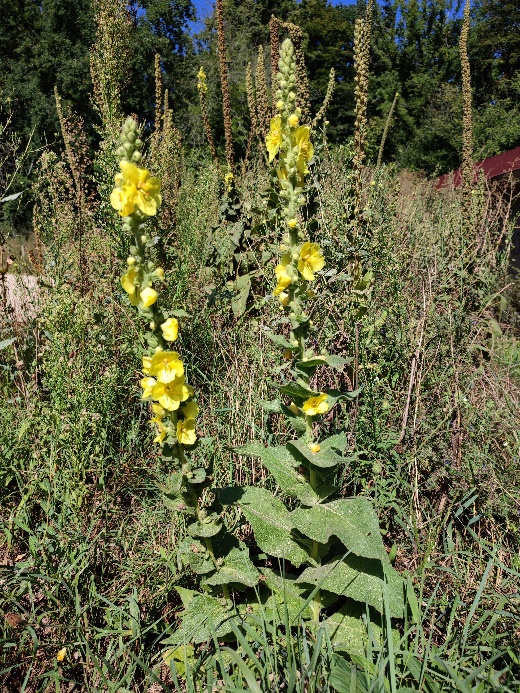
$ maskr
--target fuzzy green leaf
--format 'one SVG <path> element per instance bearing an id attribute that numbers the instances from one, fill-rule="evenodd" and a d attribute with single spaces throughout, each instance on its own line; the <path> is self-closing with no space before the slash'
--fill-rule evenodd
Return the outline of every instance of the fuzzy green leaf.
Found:
<path id="1" fill-rule="evenodd" d="M 276 498 L 271 492 L 265 489 L 252 487 L 232 487 L 217 490 L 219 501 L 225 505 L 238 504 L 247 520 L 252 526 L 256 542 L 262 551 L 277 558 L 284 558 L 297 567 L 304 563 L 315 564 L 305 549 L 293 539 L 291 535 L 293 528 L 290 518 L 291 514 L 280 499 Z"/>
<path id="2" fill-rule="evenodd" d="M 261 458 L 264 465 L 269 470 L 284 493 L 297 498 L 306 505 L 312 505 L 318 501 L 319 497 L 302 475 L 297 472 L 295 468 L 300 465 L 288 448 L 283 446 L 265 448 L 260 441 L 253 441 L 243 446 L 234 449 L 238 454 Z"/>
<path id="3" fill-rule="evenodd" d="M 277 346 L 286 349 L 292 350 L 298 347 L 293 346 L 286 338 L 281 335 L 271 332 L 265 332 L 265 336 Z"/>
<path id="4" fill-rule="evenodd" d="M 330 617 L 322 622 L 328 633 L 333 649 L 337 651 L 344 651 L 354 655 L 365 655 L 368 638 L 367 628 L 362 617 L 366 613 L 356 602 L 347 601 L 343 606 Z M 372 618 L 370 621 L 370 630 L 372 635 L 379 641 L 381 640 L 382 629 Z"/>
<path id="5" fill-rule="evenodd" d="M 207 522 L 194 522 L 187 526 L 187 530 L 190 535 L 194 537 L 209 538 L 214 536 L 219 533 L 222 528 L 222 521 L 220 517 L 216 519 L 212 519 Z"/>
<path id="6" fill-rule="evenodd" d="M 317 393 L 295 382 L 291 382 L 286 385 L 279 387 L 279 391 L 284 394 L 285 394 L 293 399 L 306 400 L 313 396 L 317 396 Z"/>
<path id="7" fill-rule="evenodd" d="M 177 548 L 177 558 L 179 569 L 186 565 L 197 574 L 206 574 L 212 572 L 215 568 L 214 562 L 212 561 L 206 548 L 202 543 L 190 537 L 187 537 L 180 542 Z"/>
<path id="8" fill-rule="evenodd" d="M 268 587 L 271 592 L 271 599 L 267 601 L 275 610 L 278 616 L 279 622 L 283 622 L 285 607 L 290 621 L 294 621 L 301 618 L 307 619 L 312 617 L 312 610 L 310 605 L 305 606 L 305 599 L 303 595 L 305 588 L 296 582 L 295 576 L 289 575 L 282 575 L 268 568 L 262 570 L 265 579 L 263 584 Z"/>
<path id="9" fill-rule="evenodd" d="M 183 643 L 193 643 L 197 644 L 210 641 L 214 632 L 218 637 L 222 637 L 232 632 L 231 622 L 238 618 L 235 612 L 228 610 L 224 600 L 219 600 L 207 595 L 193 592 L 179 587 L 175 587 L 181 598 L 185 609 L 182 615 L 182 622 L 179 628 L 165 644 L 174 645 L 179 645 Z"/>
<path id="10" fill-rule="evenodd" d="M 232 583 L 236 583 L 248 587 L 254 587 L 258 582 L 259 577 L 258 572 L 249 558 L 247 550 L 237 548 L 233 548 L 225 558 L 223 565 L 219 567 L 215 573 L 205 580 L 204 584 L 211 586 L 215 586 Z"/>
<path id="11" fill-rule="evenodd" d="M 339 369 L 343 368 L 350 361 L 342 357 L 335 355 L 325 355 L 321 356 L 316 356 L 296 363 L 296 367 L 302 370 L 312 369 L 322 365 L 327 365 L 332 368 Z"/>
<path id="12" fill-rule="evenodd" d="M 392 617 L 402 618 L 404 614 L 403 581 L 400 575 L 388 564 L 383 567 L 382 561 L 358 557 L 354 554 L 350 554 L 340 561 L 335 560 L 321 566 L 308 568 L 302 573 L 297 582 L 315 586 L 319 584 L 320 588 L 342 596 L 346 596 L 363 603 L 367 603 L 381 613 L 384 609 L 383 591 L 387 590 L 390 613 Z"/>
<path id="13" fill-rule="evenodd" d="M 298 433 L 304 433 L 306 429 L 305 421 L 302 417 L 292 412 L 291 409 L 282 403 L 280 403 L 280 409 L 283 414 L 287 417 L 289 423 L 294 430 Z"/>
<path id="14" fill-rule="evenodd" d="M 324 544 L 333 536 L 337 537 L 347 549 L 358 556 L 386 561 L 387 555 L 381 536 L 378 518 L 371 503 L 367 498 L 354 498 L 340 499 L 306 509 L 299 508 L 292 512 L 291 519 L 292 525 L 305 536 Z"/>
<path id="15" fill-rule="evenodd" d="M 301 455 L 305 460 L 318 467 L 323 468 L 329 468 L 337 466 L 345 462 L 345 458 L 335 453 L 332 449 L 321 446 L 321 448 L 317 453 L 313 453 L 309 448 L 306 442 L 302 439 L 288 441 L 287 447 L 296 451 L 297 456 Z"/>

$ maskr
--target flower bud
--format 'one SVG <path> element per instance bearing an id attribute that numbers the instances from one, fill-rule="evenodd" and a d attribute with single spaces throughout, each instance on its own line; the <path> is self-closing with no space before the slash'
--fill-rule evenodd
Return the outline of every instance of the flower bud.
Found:
<path id="1" fill-rule="evenodd" d="M 134 143 L 135 148 L 137 149 L 141 149 L 143 145 L 143 141 L 138 138 L 137 138 Z"/>
<path id="2" fill-rule="evenodd" d="M 131 131 L 126 134 L 126 140 L 131 143 L 134 143 L 136 139 L 136 135 L 134 131 Z"/>
<path id="3" fill-rule="evenodd" d="M 136 150 L 137 151 L 134 151 L 131 158 L 134 163 L 140 163 L 142 156 L 140 152 Z"/>
<path id="4" fill-rule="evenodd" d="M 134 256 L 129 256 L 127 259 L 127 263 L 130 268 L 136 264 L 136 260 Z"/>
<path id="5" fill-rule="evenodd" d="M 148 238 L 144 233 L 140 238 L 141 242 L 144 244 L 148 242 Z"/>
<path id="6" fill-rule="evenodd" d="M 156 323 L 153 321 L 152 320 L 149 324 L 149 326 L 152 331 L 155 330 L 156 326 Z"/>
<path id="7" fill-rule="evenodd" d="M 296 114 L 292 114 L 288 119 L 288 124 L 289 122 L 290 127 L 294 128 L 298 127 L 299 121 L 299 119 L 297 115 Z"/>
<path id="8" fill-rule="evenodd" d="M 162 281 L 163 280 L 165 275 L 164 270 L 162 267 L 159 267 L 155 269 L 154 274 L 158 279 Z"/>
<path id="9" fill-rule="evenodd" d="M 282 111 L 284 109 L 285 105 L 283 101 L 284 100 L 279 99 L 276 103 L 276 108 L 278 111 Z"/>
<path id="10" fill-rule="evenodd" d="M 127 156 L 131 156 L 133 152 L 133 147 L 131 143 L 127 142 L 125 142 L 125 143 L 123 146 L 124 151 Z"/>
<path id="11" fill-rule="evenodd" d="M 292 360 L 292 350 L 287 348 L 283 350 L 283 357 L 284 359 L 289 361 Z"/>
<path id="12" fill-rule="evenodd" d="M 290 218 L 287 223 L 288 227 L 292 229 L 296 228 L 298 224 L 297 219 L 293 218 Z"/>

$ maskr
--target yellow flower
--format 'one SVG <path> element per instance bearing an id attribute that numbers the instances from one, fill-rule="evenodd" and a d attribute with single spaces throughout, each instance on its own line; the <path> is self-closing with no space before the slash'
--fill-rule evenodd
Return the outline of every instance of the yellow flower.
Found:
<path id="1" fill-rule="evenodd" d="M 168 318 L 161 326 L 162 333 L 165 340 L 171 342 L 175 341 L 178 337 L 178 330 L 179 326 L 177 318 Z"/>
<path id="2" fill-rule="evenodd" d="M 284 291 L 280 291 L 282 292 L 278 294 L 278 299 L 282 307 L 283 306 L 287 306 L 289 302 L 289 298 L 290 298 L 288 293 Z"/>
<path id="3" fill-rule="evenodd" d="M 184 375 L 184 367 L 182 362 L 178 353 L 174 351 L 159 351 L 152 356 L 150 360 L 150 364 L 147 371 L 142 371 L 156 377 L 158 381 L 164 384 L 170 383 L 176 378 Z M 144 366 L 144 358 L 143 363 Z"/>
<path id="4" fill-rule="evenodd" d="M 157 278 L 161 280 L 161 281 L 164 280 L 164 274 L 165 276 L 164 269 L 161 267 L 157 267 L 154 272 L 154 274 Z"/>
<path id="5" fill-rule="evenodd" d="M 289 228 L 294 229 L 296 228 L 298 224 L 297 219 L 293 218 L 292 218 L 288 220 L 287 224 Z"/>
<path id="6" fill-rule="evenodd" d="M 151 216 L 155 215 L 161 202 L 161 184 L 158 178 L 151 177 L 149 171 L 139 168 L 134 164 L 123 160 L 120 164 L 121 172 L 115 176 L 115 188 L 111 194 L 110 200 L 114 209 L 118 210 L 121 216 L 128 216 L 134 212 L 136 207 L 144 214 Z"/>
<path id="7" fill-rule="evenodd" d="M 197 88 L 204 93 L 208 91 L 207 90 L 206 75 L 202 66 L 201 66 L 197 75 L 198 79 L 198 81 Z"/>
<path id="8" fill-rule="evenodd" d="M 299 118 L 297 114 L 293 114 L 288 118 L 288 122 L 290 126 L 290 127 L 295 128 L 298 126 L 299 122 Z"/>
<path id="9" fill-rule="evenodd" d="M 300 126 L 296 131 L 294 135 L 296 145 L 298 149 L 297 168 L 300 173 L 304 175 L 308 172 L 307 165 L 314 153 L 314 149 L 311 141 L 310 140 L 310 128 L 306 126 Z"/>
<path id="10" fill-rule="evenodd" d="M 191 401 L 183 406 L 182 412 L 186 419 L 194 419 L 198 416 L 199 412 L 199 407 L 195 401 Z"/>
<path id="11" fill-rule="evenodd" d="M 269 154 L 269 161 L 272 161 L 280 149 L 282 144 L 281 116 L 276 116 L 270 120 L 270 129 L 265 141 L 267 150 Z"/>
<path id="12" fill-rule="evenodd" d="M 146 399 L 151 397 L 153 389 L 156 383 L 155 379 L 151 377 L 146 377 L 140 381 L 141 388 L 143 389 L 142 399 Z"/>
<path id="13" fill-rule="evenodd" d="M 152 305 L 156 302 L 158 295 L 156 291 L 153 288 L 147 287 L 140 292 L 140 298 L 144 306 L 148 307 Z"/>
<path id="14" fill-rule="evenodd" d="M 319 395 L 310 397 L 309 399 L 305 401 L 302 407 L 302 411 L 308 416 L 313 416 L 326 413 L 329 409 L 329 407 L 327 399 L 327 395 L 324 393 L 320 393 Z"/>
<path id="15" fill-rule="evenodd" d="M 153 417 L 150 422 L 152 424 L 156 424 L 157 428 L 157 435 L 152 442 L 154 442 L 162 444 L 167 434 L 167 428 L 159 418 Z"/>
<path id="16" fill-rule="evenodd" d="M 298 270 L 307 281 L 313 281 L 315 278 L 314 272 L 321 270 L 324 266 L 325 263 L 318 244 L 315 243 L 305 242 L 302 247 L 300 252 L 300 256 L 298 264 Z"/>
<path id="17" fill-rule="evenodd" d="M 135 267 L 131 267 L 121 278 L 121 285 L 125 292 L 130 295 L 135 293 L 136 285 L 136 281 L 139 277 L 139 270 Z"/>
<path id="18" fill-rule="evenodd" d="M 59 650 L 56 656 L 57 661 L 60 662 L 64 661 L 65 658 L 67 653 L 67 648 L 63 648 Z"/>
<path id="19" fill-rule="evenodd" d="M 160 405 L 157 403 L 153 403 L 152 405 L 152 409 L 155 415 L 155 418 L 162 420 L 166 414 L 166 410 Z"/>
<path id="20" fill-rule="evenodd" d="M 183 445 L 192 445 L 196 442 L 195 421 L 189 418 L 185 420 L 177 422 L 177 438 L 179 442 Z"/>
<path id="21" fill-rule="evenodd" d="M 320 451 L 321 450 L 321 446 L 319 444 L 313 443 L 308 443 L 308 448 L 309 448 L 311 452 L 316 453 Z"/>
<path id="22" fill-rule="evenodd" d="M 143 367 L 142 369 L 143 373 L 148 374 L 150 373 L 150 370 L 152 361 L 152 357 L 146 356 L 142 357 Z"/>
<path id="23" fill-rule="evenodd" d="M 280 264 L 276 265 L 275 272 L 278 282 L 273 294 L 276 296 L 280 295 L 292 282 L 292 278 L 287 271 L 287 268 L 291 261 L 291 256 L 288 252 L 281 256 Z"/>
<path id="24" fill-rule="evenodd" d="M 152 394 L 153 399 L 159 402 L 162 407 L 169 411 L 173 411 L 177 410 L 182 402 L 187 400 L 192 395 L 192 390 L 186 385 L 184 375 L 168 383 L 157 382 L 153 389 Z"/>
<path id="25" fill-rule="evenodd" d="M 228 172 L 225 176 L 224 178 L 227 191 L 230 192 L 232 191 L 233 187 L 234 180 L 234 176 L 232 172 Z"/>

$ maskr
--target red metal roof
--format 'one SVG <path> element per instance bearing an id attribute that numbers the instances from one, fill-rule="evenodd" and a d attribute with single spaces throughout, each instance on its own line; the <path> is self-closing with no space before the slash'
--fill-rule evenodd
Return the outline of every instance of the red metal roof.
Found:
<path id="1" fill-rule="evenodd" d="M 506 173 L 520 169 L 520 146 L 509 151 L 483 160 L 474 164 L 474 180 L 477 181 L 482 170 L 486 178 L 491 179 Z M 457 171 L 440 176 L 437 180 L 436 187 L 438 189 L 451 184 L 456 189 L 461 183 L 461 171 L 459 168 Z"/>

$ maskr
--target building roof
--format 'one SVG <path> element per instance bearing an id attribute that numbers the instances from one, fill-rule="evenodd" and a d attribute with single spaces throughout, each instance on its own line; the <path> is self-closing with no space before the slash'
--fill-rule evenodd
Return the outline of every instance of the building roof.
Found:
<path id="1" fill-rule="evenodd" d="M 477 181 L 482 171 L 488 180 L 513 171 L 520 170 L 520 147 L 511 150 L 495 156 L 485 159 L 474 164 L 474 180 Z M 456 189 L 461 183 L 462 178 L 460 168 L 457 171 L 440 176 L 437 180 L 436 187 L 439 189 L 451 184 Z"/>

